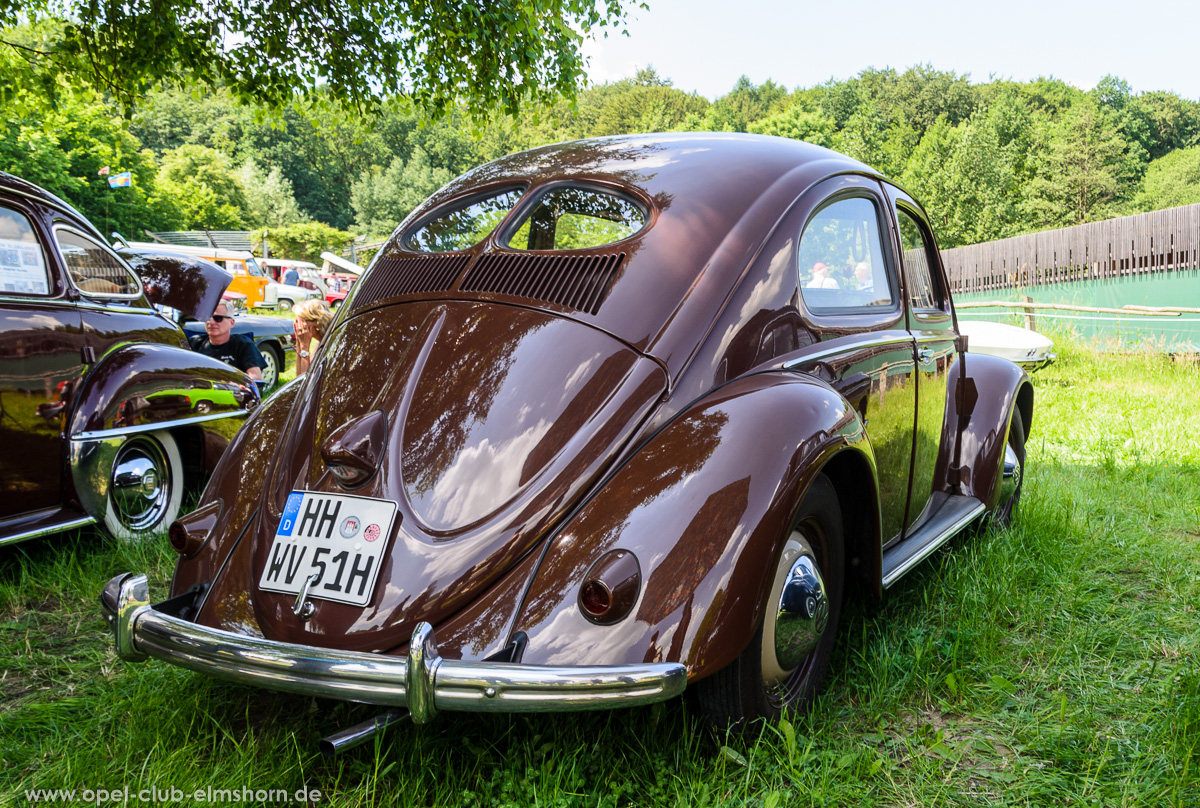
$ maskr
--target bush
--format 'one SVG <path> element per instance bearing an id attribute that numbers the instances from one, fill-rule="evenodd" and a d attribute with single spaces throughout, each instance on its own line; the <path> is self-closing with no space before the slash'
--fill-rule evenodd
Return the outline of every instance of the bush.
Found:
<path id="1" fill-rule="evenodd" d="M 278 256 L 301 260 L 307 260 L 317 264 L 321 263 L 320 254 L 323 250 L 339 254 L 352 240 L 354 235 L 319 222 L 306 222 L 267 230 L 267 240 L 273 253 Z"/>

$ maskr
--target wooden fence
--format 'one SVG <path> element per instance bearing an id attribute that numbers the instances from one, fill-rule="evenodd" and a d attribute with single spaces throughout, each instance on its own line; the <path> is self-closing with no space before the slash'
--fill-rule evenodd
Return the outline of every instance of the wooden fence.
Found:
<path id="1" fill-rule="evenodd" d="M 953 293 L 968 293 L 1020 288 L 1072 282 L 1106 280 L 1129 276 L 1200 268 L 1200 207 L 1199 203 L 941 251 L 942 259 L 950 279 Z"/>

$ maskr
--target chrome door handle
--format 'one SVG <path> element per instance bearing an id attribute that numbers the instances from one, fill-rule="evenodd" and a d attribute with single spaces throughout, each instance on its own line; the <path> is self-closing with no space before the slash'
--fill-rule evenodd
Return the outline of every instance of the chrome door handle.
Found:
<path id="1" fill-rule="evenodd" d="M 918 358 L 919 364 L 927 364 L 932 360 L 933 352 L 929 347 L 921 347 L 918 351 Z"/>

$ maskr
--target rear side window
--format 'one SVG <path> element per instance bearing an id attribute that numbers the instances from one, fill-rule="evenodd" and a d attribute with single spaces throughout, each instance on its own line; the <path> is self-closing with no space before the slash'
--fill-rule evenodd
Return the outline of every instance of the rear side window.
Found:
<path id="1" fill-rule="evenodd" d="M 80 292 L 90 296 L 117 296 L 127 298 L 141 296 L 141 284 L 137 277 L 129 270 L 109 251 L 91 239 L 73 231 L 59 228 L 55 230 L 55 236 L 68 271 L 74 284 Z"/>
<path id="2" fill-rule="evenodd" d="M 522 189 L 508 189 L 487 197 L 471 200 L 463 206 L 442 214 L 422 225 L 404 238 L 403 244 L 410 249 L 421 252 L 437 253 L 458 251 L 470 248 L 484 239 L 513 207 L 522 195 Z"/>
<path id="3" fill-rule="evenodd" d="M 884 259 L 876 206 L 866 197 L 842 198 L 819 210 L 807 223 L 799 244 L 798 258 L 801 293 L 807 306 L 815 311 L 870 310 L 894 307 L 894 287 Z"/>
<path id="4" fill-rule="evenodd" d="M 28 218 L 20 212 L 0 206 L 0 293 L 24 295 L 48 295 L 50 291 L 49 277 L 44 253 Z"/>
<path id="5" fill-rule="evenodd" d="M 539 197 L 508 241 L 508 247 L 524 250 L 573 250 L 600 247 L 630 237 L 644 228 L 648 220 L 647 212 L 641 206 L 626 198 L 592 188 L 566 187 L 553 189 Z"/>

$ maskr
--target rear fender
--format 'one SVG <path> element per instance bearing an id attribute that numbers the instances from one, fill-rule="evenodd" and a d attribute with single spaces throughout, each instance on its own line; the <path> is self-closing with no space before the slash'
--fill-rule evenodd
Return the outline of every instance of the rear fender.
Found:
<path id="1" fill-rule="evenodd" d="M 82 380 L 68 422 L 72 481 L 81 505 L 90 516 L 104 518 L 113 459 L 128 436 L 165 429 L 180 435 L 184 445 L 218 453 L 240 426 L 246 414 L 258 405 L 258 393 L 249 377 L 224 363 L 174 346 L 140 343 L 117 345 L 97 361 Z M 204 467 L 204 458 L 189 457 L 195 466 Z"/>
<path id="2" fill-rule="evenodd" d="M 257 512 L 264 484 L 272 460 L 283 440 L 294 404 L 303 386 L 303 376 L 278 390 L 256 410 L 222 455 L 194 511 L 177 521 L 187 526 L 197 514 L 204 518 L 209 538 L 194 553 L 178 560 L 171 588 L 172 595 L 182 594 L 195 584 L 207 581 L 215 588 L 223 583 L 217 580 L 222 567 Z M 253 621 L 253 610 L 243 591 L 241 599 L 246 608 L 247 619 Z"/>
<path id="3" fill-rule="evenodd" d="M 1014 408 L 1020 409 L 1027 438 L 1032 423 L 1033 407 L 1033 388 L 1027 373 L 1011 361 L 989 355 L 970 353 L 951 367 L 948 383 L 946 412 L 942 438 L 942 447 L 952 447 L 942 453 L 935 471 L 935 489 L 976 497 L 990 509 L 998 505 L 1005 448 Z"/>
<path id="4" fill-rule="evenodd" d="M 804 492 L 823 466 L 844 453 L 858 456 L 849 466 L 869 467 L 873 484 L 874 460 L 858 414 L 830 386 L 812 377 L 770 372 L 737 379 L 684 410 L 640 447 L 601 487 L 551 540 L 532 580 L 513 630 L 527 634 L 525 663 L 562 665 L 676 661 L 687 664 L 690 679 L 700 678 L 727 665 L 743 650 L 761 618 L 767 583 Z M 629 616 L 612 626 L 600 626 L 585 618 L 578 605 L 579 590 L 589 569 L 603 554 L 615 549 L 631 551 L 639 564 L 642 585 Z M 866 491 L 856 507 L 874 508 L 877 533 L 878 499 Z"/>

